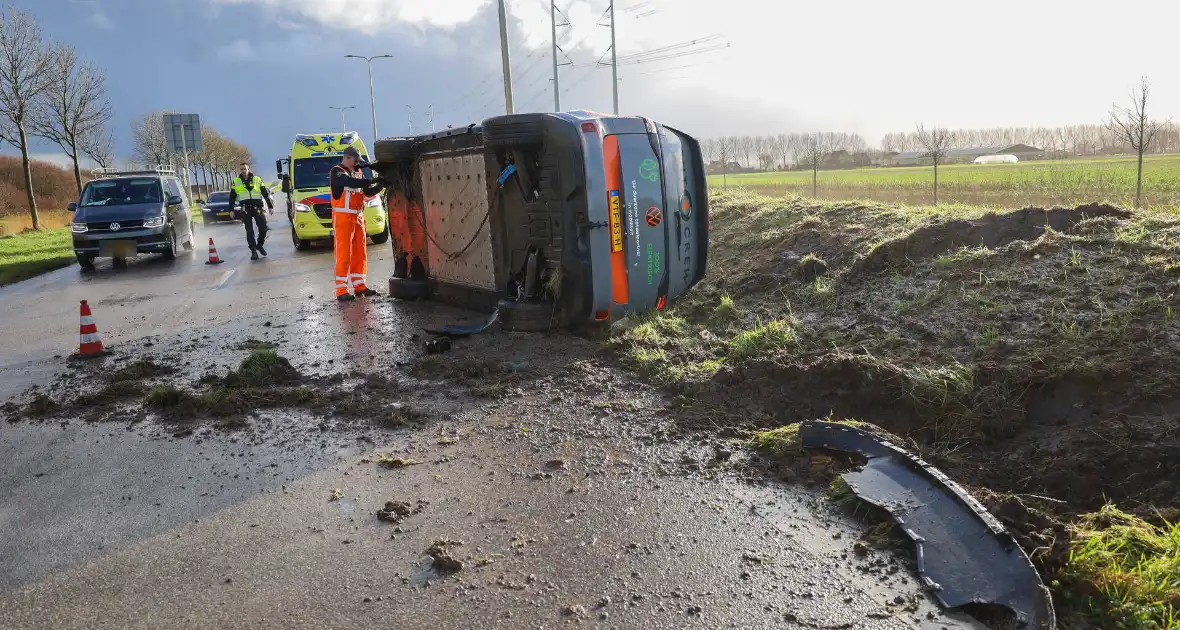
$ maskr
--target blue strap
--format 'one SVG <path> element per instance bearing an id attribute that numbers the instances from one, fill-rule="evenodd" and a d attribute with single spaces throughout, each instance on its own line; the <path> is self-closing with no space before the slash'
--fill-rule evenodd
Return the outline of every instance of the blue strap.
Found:
<path id="1" fill-rule="evenodd" d="M 514 164 L 509 164 L 501 173 L 497 180 L 498 185 L 502 187 L 506 181 L 511 175 L 515 173 L 517 169 Z"/>

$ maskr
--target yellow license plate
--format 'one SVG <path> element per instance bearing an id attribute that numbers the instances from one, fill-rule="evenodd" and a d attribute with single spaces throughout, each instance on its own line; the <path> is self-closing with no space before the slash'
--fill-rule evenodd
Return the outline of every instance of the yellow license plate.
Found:
<path id="1" fill-rule="evenodd" d="M 137 248 L 135 240 L 105 240 L 100 242 L 99 249 L 99 255 L 102 257 L 109 257 L 122 258 L 133 257 L 137 255 Z"/>
<path id="2" fill-rule="evenodd" d="M 623 248 L 623 240 L 621 210 L 621 198 L 618 192 L 612 190 L 610 193 L 610 227 L 612 242 L 612 252 L 621 252 Z"/>
<path id="3" fill-rule="evenodd" d="M 218 213 L 218 216 L 222 217 L 226 217 L 231 216 L 231 213 L 227 212 L 222 212 Z"/>

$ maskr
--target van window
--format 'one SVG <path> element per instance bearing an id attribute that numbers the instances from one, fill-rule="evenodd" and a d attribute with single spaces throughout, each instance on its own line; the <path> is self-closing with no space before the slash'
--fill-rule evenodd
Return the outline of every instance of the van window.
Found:
<path id="1" fill-rule="evenodd" d="M 158 203 L 163 201 L 159 178 L 126 178 L 124 179 L 108 179 L 91 181 L 85 187 L 80 204 L 81 207 L 91 206 L 136 204 L 141 203 Z"/>
<path id="2" fill-rule="evenodd" d="M 331 168 L 341 163 L 342 156 L 324 156 L 320 157 L 301 158 L 293 160 L 292 177 L 292 187 L 297 189 L 314 188 L 324 188 L 329 186 L 329 175 Z M 369 168 L 363 168 L 364 177 L 371 178 L 371 172 Z M 362 157 L 363 162 L 368 158 Z"/>

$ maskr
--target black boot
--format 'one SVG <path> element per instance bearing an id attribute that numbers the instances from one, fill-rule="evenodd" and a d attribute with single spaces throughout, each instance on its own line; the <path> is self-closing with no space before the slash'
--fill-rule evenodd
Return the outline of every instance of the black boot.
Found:
<path id="1" fill-rule="evenodd" d="M 267 257 L 267 253 L 262 244 L 263 243 L 259 243 L 257 247 L 258 253 L 260 253 L 263 257 Z"/>
<path id="2" fill-rule="evenodd" d="M 363 290 L 356 293 L 359 296 L 363 296 L 368 297 L 380 295 L 378 291 L 367 287 Z"/>
<path id="3" fill-rule="evenodd" d="M 336 299 L 340 302 L 351 302 L 356 300 L 355 296 L 348 293 L 337 295 Z"/>
<path id="4" fill-rule="evenodd" d="M 251 248 L 251 260 L 258 260 L 259 258 L 258 252 L 255 248 Z"/>

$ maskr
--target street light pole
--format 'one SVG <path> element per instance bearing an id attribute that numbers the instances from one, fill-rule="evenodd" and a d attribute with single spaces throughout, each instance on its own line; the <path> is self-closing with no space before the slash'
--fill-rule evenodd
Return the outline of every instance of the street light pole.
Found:
<path id="1" fill-rule="evenodd" d="M 375 101 L 372 68 L 372 60 L 382 58 L 392 58 L 392 55 L 378 55 L 371 57 L 365 57 L 351 54 L 344 57 L 349 58 L 354 58 L 366 60 L 368 66 L 370 89 L 372 119 L 373 131 L 374 135 L 373 138 L 374 144 L 379 136 L 378 135 L 375 111 Z"/>
<path id="2" fill-rule="evenodd" d="M 612 61 L 611 59 L 612 75 L 613 112 L 616 117 L 619 113 L 618 88 L 617 63 L 616 30 L 615 11 L 615 2 L 612 0 L 609 7 L 610 14 L 611 32 L 611 45 Z"/>
<path id="3" fill-rule="evenodd" d="M 502 55 L 504 90 L 505 90 L 506 114 L 514 114 L 512 87 L 512 77 L 510 63 L 510 56 L 507 30 L 505 5 L 504 0 L 499 0 L 498 7 Z"/>
<path id="4" fill-rule="evenodd" d="M 345 110 L 352 109 L 356 106 L 347 106 L 343 107 L 337 106 L 329 106 L 329 109 L 334 109 L 340 111 L 342 119 L 342 132 L 347 132 L 347 127 L 345 115 Z"/>

